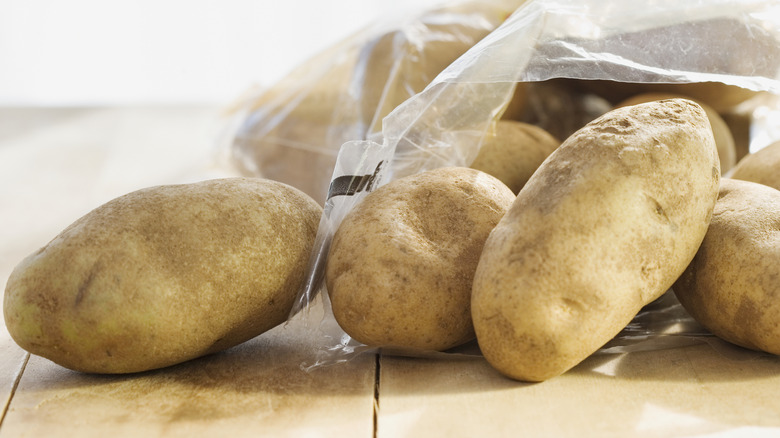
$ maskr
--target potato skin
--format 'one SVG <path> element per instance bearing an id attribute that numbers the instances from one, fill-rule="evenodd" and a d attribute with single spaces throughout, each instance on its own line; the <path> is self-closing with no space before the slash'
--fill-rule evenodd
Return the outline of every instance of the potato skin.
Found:
<path id="1" fill-rule="evenodd" d="M 751 154 L 747 155 L 741 159 L 728 175 L 730 178 L 759 183 L 780 190 L 780 141 L 777 141 Z"/>
<path id="2" fill-rule="evenodd" d="M 168 366 L 239 344 L 285 321 L 303 281 L 322 209 L 313 200 L 296 189 L 277 182 L 251 178 L 227 178 L 188 184 L 150 187 L 113 199 L 77 220 L 44 247 L 24 259 L 12 272 L 4 294 L 4 318 L 10 334 L 22 348 L 74 370 L 95 373 L 130 373 Z"/>
<path id="3" fill-rule="evenodd" d="M 660 101 L 613 110 L 573 134 L 539 167 L 487 240 L 475 275 L 472 298 L 472 315 L 479 345 L 488 362 L 505 376 L 524 381 L 542 381 L 558 375 L 578 364 L 617 334 L 642 307 L 665 292 L 693 258 L 706 230 L 717 194 L 720 171 L 713 136 L 704 111 L 692 101 L 677 99 Z"/>
<path id="4" fill-rule="evenodd" d="M 520 191 L 530 177 L 544 160 L 560 145 L 560 141 L 541 128 L 526 123 L 510 120 L 499 120 L 496 124 L 495 131 L 486 137 L 475 159 L 469 167 L 483 171 L 498 178 L 516 194 Z"/>
<path id="5" fill-rule="evenodd" d="M 735 166 L 737 153 L 734 138 L 729 127 L 720 114 L 707 104 L 699 100 L 691 99 L 700 105 L 707 115 L 712 129 L 718 153 L 722 175 Z M 687 98 L 689 97 L 671 93 L 643 93 L 632 97 L 618 104 L 618 107 L 633 105 L 657 100 L 661 100 L 675 98 Z"/>
<path id="6" fill-rule="evenodd" d="M 485 173 L 469 168 L 453 167 L 432 170 L 393 181 L 368 194 L 345 218 L 334 235 L 326 266 L 326 282 L 335 318 L 346 333 L 366 345 L 396 347 L 412 350 L 444 350 L 474 339 L 470 313 L 470 299 L 472 279 L 485 239 L 514 199 L 513 193 L 497 179 Z"/>
<path id="7" fill-rule="evenodd" d="M 672 288 L 680 302 L 693 318 L 717 336 L 732 343 L 751 349 L 780 355 L 780 191 L 757 183 L 726 178 L 721 181 L 719 197 L 715 205 L 711 223 L 700 248 L 690 265 Z"/>

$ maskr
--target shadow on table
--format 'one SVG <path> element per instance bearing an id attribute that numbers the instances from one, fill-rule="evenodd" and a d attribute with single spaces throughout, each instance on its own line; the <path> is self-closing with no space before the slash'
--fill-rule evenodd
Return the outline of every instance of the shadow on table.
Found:
<path id="1" fill-rule="evenodd" d="M 31 358 L 16 395 L 41 399 L 38 407 L 48 407 L 50 411 L 65 412 L 75 409 L 82 412 L 101 406 L 108 412 L 128 412 L 141 418 L 145 416 L 168 421 L 210 421 L 244 416 L 289 415 L 288 422 L 295 422 L 294 415 L 304 409 L 316 411 L 331 409 L 328 404 L 347 403 L 351 400 L 366 400 L 368 419 L 373 398 L 375 374 L 375 358 L 369 354 L 346 363 L 307 371 L 300 366 L 318 346 L 302 335 L 298 327 L 280 326 L 252 340 L 227 350 L 162 369 L 125 375 L 105 375 L 87 374 L 68 370 L 37 356 Z"/>

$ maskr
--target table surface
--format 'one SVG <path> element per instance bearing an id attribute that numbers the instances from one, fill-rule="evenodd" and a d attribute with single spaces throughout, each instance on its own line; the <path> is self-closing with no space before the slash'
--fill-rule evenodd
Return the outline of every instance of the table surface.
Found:
<path id="1" fill-rule="evenodd" d="M 447 355 L 417 358 L 370 352 L 347 356 L 343 362 L 306 369 L 305 365 L 324 351 L 317 327 L 323 310 L 315 306 L 297 318 L 233 349 L 160 370 L 121 376 L 89 375 L 68 370 L 40 357 L 30 355 L 13 343 L 4 325 L 0 326 L 0 438 L 20 437 L 251 436 L 415 437 L 420 436 L 632 437 L 745 436 L 780 436 L 780 359 L 711 342 L 697 342 L 681 347 L 619 353 L 597 353 L 564 375 L 536 384 L 515 382 L 499 375 L 478 355 Z M 0 108 L 0 276 L 3 288 L 13 267 L 81 215 L 114 197 L 150 185 L 187 182 L 234 174 L 224 160 L 223 142 L 230 124 L 217 107 L 176 107 L 80 108 Z"/>

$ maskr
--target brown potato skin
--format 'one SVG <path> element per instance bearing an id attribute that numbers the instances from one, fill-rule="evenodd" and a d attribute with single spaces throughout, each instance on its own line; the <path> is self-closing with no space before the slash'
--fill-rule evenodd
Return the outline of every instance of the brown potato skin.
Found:
<path id="1" fill-rule="evenodd" d="M 729 127 L 725 121 L 715 109 L 700 100 L 693 99 L 689 97 L 672 93 L 645 93 L 633 96 L 615 106 L 620 107 L 632 105 L 658 100 L 676 98 L 684 98 L 692 100 L 699 104 L 706 113 L 709 119 L 712 128 L 720 162 L 721 174 L 723 175 L 735 166 L 737 153 L 735 144 L 735 140 Z"/>
<path id="2" fill-rule="evenodd" d="M 498 120 L 494 132 L 487 135 L 475 159 L 469 167 L 483 171 L 494 176 L 503 182 L 516 194 L 520 191 L 527 181 L 545 159 L 560 145 L 560 141 L 541 128 L 526 123 L 510 120 Z"/>
<path id="3" fill-rule="evenodd" d="M 747 155 L 741 159 L 728 175 L 730 178 L 759 183 L 780 190 L 780 141 L 777 141 L 751 154 Z"/>
<path id="4" fill-rule="evenodd" d="M 687 269 L 674 285 L 673 289 L 680 302 L 692 317 L 718 337 L 746 348 L 780 354 L 780 251 L 780 191 L 757 183 L 726 178 L 721 181 L 719 197 L 715 205 L 711 223 L 699 250 Z"/>
<path id="5" fill-rule="evenodd" d="M 45 246 L 25 259 L 12 271 L 4 294 L 4 316 L 9 333 L 22 348 L 74 370 L 93 373 L 130 373 L 164 367 L 230 347 L 254 337 L 286 320 L 304 280 L 321 213 L 320 205 L 296 189 L 277 182 L 253 178 L 226 178 L 187 184 L 150 187 L 113 199 L 77 220 Z"/>
<path id="6" fill-rule="evenodd" d="M 538 169 L 486 241 L 474 280 L 472 296 L 472 316 L 480 348 L 490 364 L 505 376 L 524 381 L 543 381 L 571 369 L 615 336 L 646 304 L 663 294 L 691 261 L 705 233 L 717 193 L 720 171 L 714 140 L 704 111 L 690 100 L 674 99 L 616 109 L 587 125 L 566 140 Z"/>
<path id="7" fill-rule="evenodd" d="M 345 332 L 362 344 L 416 350 L 445 350 L 473 339 L 474 333 L 470 313 L 470 299 L 472 279 L 485 239 L 514 199 L 513 193 L 497 179 L 483 172 L 463 167 L 449 167 L 424 172 L 393 181 L 368 194 L 344 219 L 333 237 L 326 268 L 326 283 L 335 318 Z"/>

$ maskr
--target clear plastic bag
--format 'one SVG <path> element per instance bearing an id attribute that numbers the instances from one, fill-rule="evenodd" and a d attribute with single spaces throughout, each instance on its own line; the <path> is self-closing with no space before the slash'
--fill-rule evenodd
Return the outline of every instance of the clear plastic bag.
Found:
<path id="1" fill-rule="evenodd" d="M 375 23 L 302 64 L 281 81 L 270 88 L 246 97 L 238 104 L 237 127 L 230 140 L 229 151 L 233 164 L 245 174 L 261 176 L 296 186 L 321 203 L 325 200 L 338 151 L 344 142 L 381 136 L 383 118 L 398 105 L 422 90 L 445 68 L 495 28 L 520 4 L 523 0 L 491 0 L 459 2 L 426 11 L 398 22 L 393 20 Z"/>
<path id="2" fill-rule="evenodd" d="M 385 183 L 404 176 L 444 166 L 467 166 L 476 155 L 482 140 L 499 118 L 507 116 L 519 94 L 527 101 L 542 100 L 528 106 L 522 116 L 544 125 L 574 113 L 579 121 L 561 130 L 564 134 L 621 99 L 621 93 L 637 93 L 649 90 L 678 92 L 713 103 L 724 115 L 747 115 L 751 129 L 762 125 L 761 120 L 776 120 L 780 80 L 780 3 L 760 1 L 688 0 L 660 0 L 645 2 L 641 8 L 627 2 L 548 0 L 528 0 L 501 25 L 446 68 L 431 84 L 399 105 L 383 119 L 381 131 L 344 144 L 335 163 L 332 189 L 327 199 L 306 289 L 301 295 L 291 316 L 322 305 L 325 310 L 319 328 L 326 345 L 309 366 L 338 362 L 373 347 L 361 345 L 339 330 L 330 312 L 322 277 L 331 238 L 344 216 L 368 192 Z M 644 309 L 624 331 L 603 348 L 601 352 L 624 352 L 684 345 L 710 336 L 693 323 L 670 292 L 666 296 Z M 578 105 L 545 103 L 540 87 L 562 86 L 576 97 Z M 446 353 L 429 352 L 433 354 L 480 354 L 473 343 Z M 765 132 L 753 134 L 751 138 L 769 142 Z M 398 354 L 420 354 L 416 352 L 393 351 Z M 565 112 L 557 113 L 550 108 L 564 108 Z"/>

